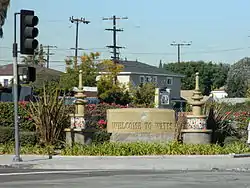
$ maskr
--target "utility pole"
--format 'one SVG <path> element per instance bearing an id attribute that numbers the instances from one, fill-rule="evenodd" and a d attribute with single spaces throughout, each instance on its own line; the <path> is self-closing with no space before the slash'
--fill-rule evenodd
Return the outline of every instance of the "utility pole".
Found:
<path id="1" fill-rule="evenodd" d="M 56 46 L 46 45 L 48 46 L 44 46 L 42 47 L 47 48 L 47 54 L 46 52 L 47 57 L 46 62 L 47 60 L 47 68 L 49 68 L 49 64 L 50 66 L 49 61 L 51 55 L 54 55 L 54 53 L 50 53 L 50 49 L 55 48 L 57 48 L 57 46 Z"/>
<path id="2" fill-rule="evenodd" d="M 69 18 L 69 19 L 71 23 L 75 23 L 76 25 L 76 34 L 75 38 L 76 36 L 75 41 L 76 39 L 75 44 L 75 49 L 74 47 L 75 51 L 75 60 L 74 65 L 75 69 L 77 68 L 77 64 L 78 48 L 78 35 L 79 27 L 79 23 L 88 24 L 91 22 L 89 21 L 88 21 L 84 18 L 80 17 L 82 18 L 74 18 L 73 16 Z"/>
<path id="3" fill-rule="evenodd" d="M 174 42 L 169 45 L 173 46 L 177 46 L 177 55 L 178 63 L 180 63 L 180 56 L 181 46 L 190 46 L 191 44 L 191 42 L 187 43 L 187 42 L 178 43 Z"/>
<path id="4" fill-rule="evenodd" d="M 113 33 L 113 45 L 107 46 L 108 48 L 112 48 L 113 50 L 113 56 L 111 58 L 113 59 L 114 63 L 117 63 L 117 61 L 119 58 L 119 52 L 118 54 L 117 50 L 124 47 L 117 46 L 117 32 L 121 32 L 124 30 L 122 29 L 117 29 L 116 20 L 128 19 L 128 17 L 117 17 L 114 15 L 113 17 L 107 18 L 103 18 L 103 20 L 112 20 L 113 22 L 113 28 L 111 29 L 105 29 L 105 30 L 114 32 Z"/>

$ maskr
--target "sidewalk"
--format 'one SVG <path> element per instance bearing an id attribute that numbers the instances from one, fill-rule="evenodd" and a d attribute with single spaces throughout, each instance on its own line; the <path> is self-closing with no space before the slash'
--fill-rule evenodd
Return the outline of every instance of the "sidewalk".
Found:
<path id="1" fill-rule="evenodd" d="M 112 156 L 108 157 L 100 156 L 53 156 L 53 159 L 48 159 L 48 156 L 44 156 L 26 155 L 22 156 L 23 162 L 16 163 L 12 162 L 13 155 L 0 155 L 0 167 L 2 166 L 22 168 L 45 169 L 70 169 L 103 170 L 153 170 L 194 170 L 229 169 L 250 169 L 250 158 L 235 158 L 230 155 L 202 156 L 132 156 L 118 157 Z"/>

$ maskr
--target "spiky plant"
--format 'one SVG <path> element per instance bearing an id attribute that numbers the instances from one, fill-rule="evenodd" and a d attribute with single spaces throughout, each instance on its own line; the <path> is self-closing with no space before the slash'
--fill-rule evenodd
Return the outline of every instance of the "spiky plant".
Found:
<path id="1" fill-rule="evenodd" d="M 43 89 L 43 95 L 39 97 L 39 99 L 35 102 L 31 102 L 30 108 L 29 108 L 31 116 L 35 122 L 37 131 L 40 137 L 40 141 L 42 145 L 44 145 L 49 148 L 48 149 L 49 155 L 51 159 L 52 156 L 52 152 L 56 143 L 57 143 L 61 133 L 62 133 L 63 129 L 67 126 L 69 116 L 68 115 L 68 108 L 64 103 L 64 96 L 60 98 L 60 92 L 58 88 L 56 87 L 51 87 L 49 88 L 44 86 Z"/>
<path id="2" fill-rule="evenodd" d="M 234 125 L 228 121 L 229 118 L 231 114 L 235 112 L 236 109 L 232 108 L 234 107 L 224 103 L 209 102 L 205 104 L 203 108 L 203 114 L 207 115 L 208 117 L 207 123 L 208 125 L 208 129 L 212 129 L 213 131 L 213 142 L 222 143 L 223 143 L 225 138 L 229 136 L 233 136 L 237 134 L 237 130 L 236 127 L 232 126 Z"/>
<path id="3" fill-rule="evenodd" d="M 4 24 L 7 17 L 7 12 L 10 2 L 10 0 L 0 0 L 0 38 L 4 37 L 3 36 L 3 28 L 2 28 Z"/>

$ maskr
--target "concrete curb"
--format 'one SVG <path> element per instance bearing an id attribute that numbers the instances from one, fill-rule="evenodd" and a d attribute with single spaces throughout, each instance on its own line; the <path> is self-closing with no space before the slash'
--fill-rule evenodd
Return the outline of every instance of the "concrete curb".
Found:
<path id="1" fill-rule="evenodd" d="M 250 157 L 250 153 L 246 154 L 232 154 L 232 157 L 235 158 L 245 158 Z"/>

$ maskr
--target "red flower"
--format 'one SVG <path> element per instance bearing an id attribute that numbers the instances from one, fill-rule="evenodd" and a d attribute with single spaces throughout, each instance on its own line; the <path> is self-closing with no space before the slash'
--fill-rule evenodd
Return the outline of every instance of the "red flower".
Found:
<path id="1" fill-rule="evenodd" d="M 101 125 L 106 125 L 108 123 L 104 120 L 102 119 L 98 121 L 98 124 Z"/>

